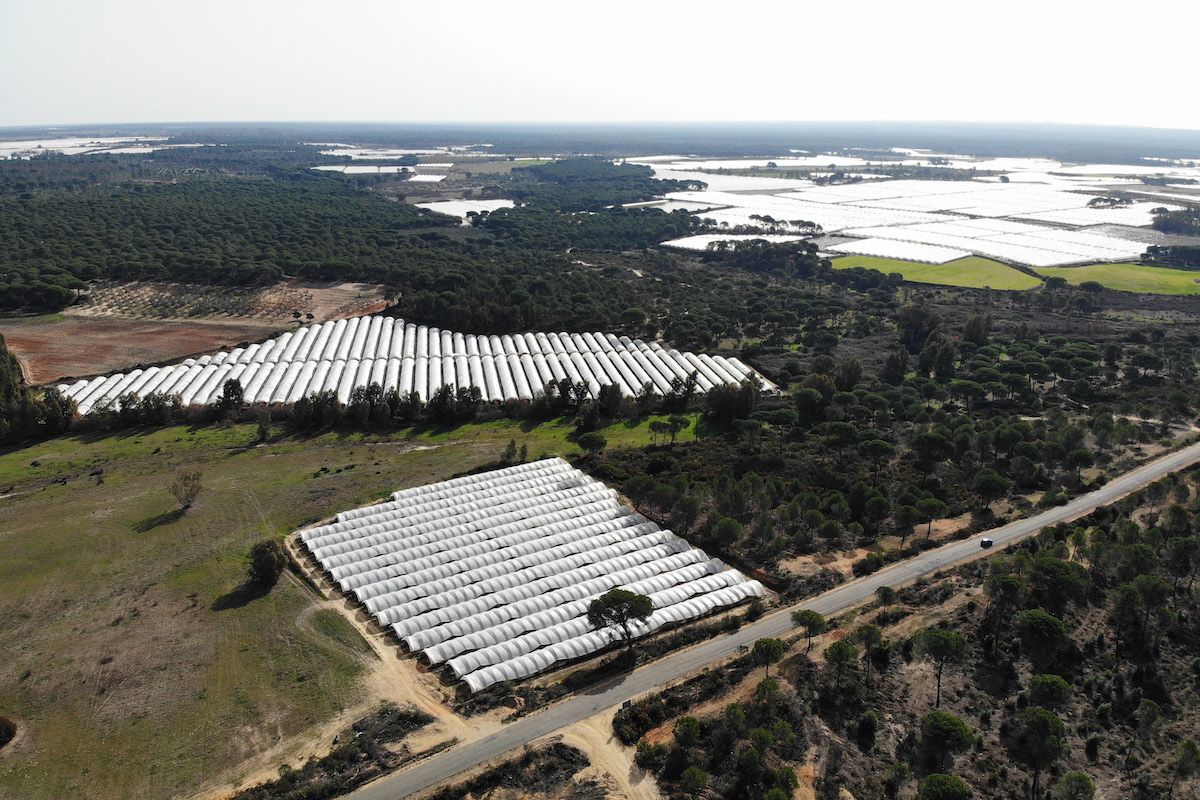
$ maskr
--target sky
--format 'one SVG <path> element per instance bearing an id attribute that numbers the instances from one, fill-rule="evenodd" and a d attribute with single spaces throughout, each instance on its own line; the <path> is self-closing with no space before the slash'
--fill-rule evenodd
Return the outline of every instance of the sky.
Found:
<path id="1" fill-rule="evenodd" d="M 1200 105 L 1194 101 L 1195 48 L 1200 24 L 1200 2 L 1045 0 L 996 4 L 929 1 L 841 3 L 667 0 L 583 2 L 516 0 L 425 2 L 226 0 L 0 0 L 0 125 L 142 122 L 246 121 L 525 122 L 928 120 L 1087 123 L 1200 129 Z"/>

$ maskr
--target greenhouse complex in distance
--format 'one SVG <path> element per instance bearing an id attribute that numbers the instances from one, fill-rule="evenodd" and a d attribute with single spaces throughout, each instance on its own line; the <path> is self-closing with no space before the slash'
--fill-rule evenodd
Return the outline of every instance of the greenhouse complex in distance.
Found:
<path id="1" fill-rule="evenodd" d="M 697 392 L 754 378 L 771 390 L 771 383 L 736 358 L 677 352 L 659 344 L 599 333 L 530 333 L 496 336 L 463 334 L 410 323 L 398 318 L 375 315 L 306 326 L 260 343 L 170 365 L 86 379 L 58 387 L 84 414 L 127 395 L 178 395 L 184 407 L 216 403 L 227 380 L 239 380 L 247 403 L 291 404 L 315 392 L 335 391 L 343 404 L 355 388 L 375 384 L 404 393 L 415 392 L 425 403 L 441 386 L 478 388 L 484 402 L 531 400 L 551 382 L 586 383 L 593 398 L 601 386 L 617 385 L 626 396 L 638 394 L 647 384 L 659 395 L 672 391 L 672 384 L 695 376 Z"/>
<path id="2" fill-rule="evenodd" d="M 364 606 L 383 630 L 390 630 L 410 652 L 420 653 L 432 666 L 444 666 L 473 693 L 504 681 L 522 679 L 599 652 L 621 639 L 613 629 L 592 629 L 586 616 L 590 601 L 616 586 L 651 597 L 654 609 L 648 620 L 632 624 L 633 635 L 640 636 L 764 595 L 764 587 L 623 505 L 615 492 L 556 457 L 396 492 L 389 501 L 340 513 L 333 522 L 301 531 L 298 539 L 341 590 Z"/>

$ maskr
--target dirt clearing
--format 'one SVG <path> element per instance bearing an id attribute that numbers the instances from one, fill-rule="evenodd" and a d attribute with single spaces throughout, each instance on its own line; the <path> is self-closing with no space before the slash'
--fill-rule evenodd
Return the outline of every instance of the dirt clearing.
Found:
<path id="1" fill-rule="evenodd" d="M 614 711 L 609 709 L 593 717 L 565 728 L 559 738 L 563 743 L 578 748 L 588 756 L 591 765 L 580 773 L 580 777 L 593 778 L 610 789 L 610 797 L 625 798 L 629 800 L 662 800 L 663 795 L 659 791 L 653 775 L 637 766 L 633 760 L 635 749 L 621 744 L 614 734 L 612 722 Z"/>

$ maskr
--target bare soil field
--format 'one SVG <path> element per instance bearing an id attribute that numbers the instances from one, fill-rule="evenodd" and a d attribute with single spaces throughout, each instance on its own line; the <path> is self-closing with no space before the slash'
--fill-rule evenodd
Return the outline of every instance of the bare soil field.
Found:
<path id="1" fill-rule="evenodd" d="M 27 381 L 36 385 L 70 377 L 82 377 L 185 357 L 268 337 L 280 331 L 284 325 L 265 322 L 208 321 L 204 320 L 155 322 L 55 315 L 50 317 L 0 319 L 0 334 L 20 362 Z"/>

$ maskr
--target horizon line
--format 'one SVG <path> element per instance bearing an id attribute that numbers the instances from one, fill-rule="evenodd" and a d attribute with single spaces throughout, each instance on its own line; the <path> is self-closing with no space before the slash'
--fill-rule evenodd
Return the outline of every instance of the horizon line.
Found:
<path id="1" fill-rule="evenodd" d="M 647 119 L 599 120 L 442 120 L 432 119 L 410 120 L 336 119 L 201 119 L 197 120 L 172 120 L 0 123 L 0 130 L 49 128 L 147 126 L 248 125 L 372 125 L 395 126 L 547 126 L 578 127 L 653 126 L 660 127 L 681 126 L 801 126 L 848 125 L 1011 126 L 1127 129 L 1133 130 L 1171 132 L 1200 135 L 1200 128 L 1090 122 L 1067 122 L 1047 120 L 895 119 L 755 120 L 651 120 Z"/>

